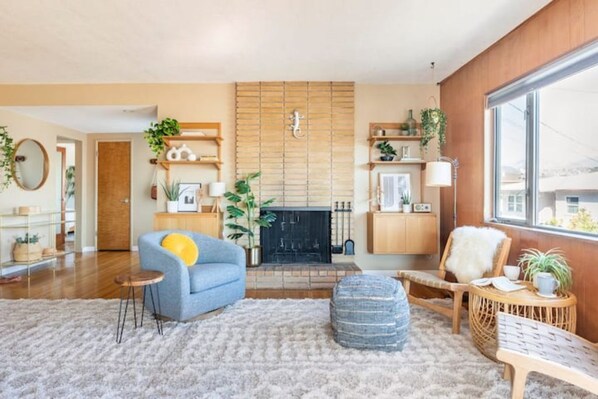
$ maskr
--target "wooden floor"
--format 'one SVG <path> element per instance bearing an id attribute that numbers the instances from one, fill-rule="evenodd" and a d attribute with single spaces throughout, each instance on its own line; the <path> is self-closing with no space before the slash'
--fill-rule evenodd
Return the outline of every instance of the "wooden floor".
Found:
<path id="1" fill-rule="evenodd" d="M 134 272 L 139 270 L 139 260 L 137 252 L 123 252 L 105 251 L 92 253 L 70 254 L 60 258 L 56 262 L 56 268 L 49 266 L 32 271 L 29 279 L 25 274 L 20 282 L 5 284 L 0 284 L 0 298 L 9 299 L 30 298 L 45 299 L 108 298 L 119 298 L 119 288 L 114 282 L 114 278 L 120 274 Z M 248 290 L 246 294 L 247 298 L 329 298 L 332 290 Z"/>

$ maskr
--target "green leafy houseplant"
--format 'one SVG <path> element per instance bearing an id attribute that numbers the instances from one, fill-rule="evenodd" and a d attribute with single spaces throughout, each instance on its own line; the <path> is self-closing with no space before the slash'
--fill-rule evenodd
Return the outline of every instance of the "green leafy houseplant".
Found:
<path id="1" fill-rule="evenodd" d="M 430 142 L 434 137 L 438 137 L 438 143 L 439 155 L 441 155 L 441 146 L 445 144 L 446 140 L 446 128 L 447 120 L 446 115 L 440 108 L 425 108 L 421 112 L 422 137 L 420 143 L 420 147 L 425 153 Z"/>
<path id="2" fill-rule="evenodd" d="M 248 248 L 256 247 L 255 240 L 256 229 L 260 227 L 269 228 L 276 219 L 276 215 L 268 211 L 260 216 L 260 208 L 264 208 L 272 204 L 276 198 L 272 198 L 260 204 L 257 201 L 251 187 L 251 182 L 261 176 L 261 172 L 250 173 L 245 179 L 238 180 L 235 184 L 235 192 L 225 192 L 224 197 L 235 205 L 227 205 L 227 210 L 229 214 L 227 219 L 232 219 L 243 218 L 245 226 L 236 222 L 227 223 L 226 226 L 235 231 L 227 236 L 230 239 L 236 240 L 246 235 L 248 240 Z"/>
<path id="3" fill-rule="evenodd" d="M 185 190 L 181 190 L 180 184 L 181 183 L 177 181 L 169 184 L 161 183 L 162 188 L 165 195 L 168 201 L 178 201 L 180 197 Z"/>
<path id="4" fill-rule="evenodd" d="M 551 273 L 559 283 L 558 291 L 563 293 L 571 288 L 572 284 L 572 272 L 563 253 L 557 247 L 544 252 L 534 249 L 525 249 L 518 260 L 518 264 L 524 271 L 524 279 L 533 281 L 535 275 L 541 272 Z"/>
<path id="5" fill-rule="evenodd" d="M 378 146 L 377 147 L 380 151 L 382 155 L 381 158 L 382 161 L 392 161 L 392 160 L 397 154 L 396 150 L 391 145 L 388 140 L 386 140 L 376 145 Z"/>
<path id="6" fill-rule="evenodd" d="M 6 126 L 0 126 L 0 192 L 9 187 L 9 186 L 14 179 L 12 166 L 12 162 L 15 150 L 14 140 L 9 135 Z"/>
<path id="7" fill-rule="evenodd" d="M 164 145 L 163 137 L 168 136 L 175 136 L 180 134 L 180 127 L 178 122 L 176 119 L 166 118 L 158 123 L 152 123 L 148 129 L 144 133 L 144 137 L 153 153 L 158 157 L 164 150 L 165 143 Z"/>
<path id="8" fill-rule="evenodd" d="M 30 233 L 26 233 L 23 237 L 16 237 L 16 243 L 19 244 L 34 244 L 39 242 L 39 234 L 28 235 Z"/>
<path id="9" fill-rule="evenodd" d="M 75 167 L 76 166 L 72 165 L 66 169 L 65 174 L 65 200 L 67 201 L 75 195 Z"/>
<path id="10" fill-rule="evenodd" d="M 402 204 L 407 205 L 411 204 L 411 197 L 410 192 L 407 191 L 403 193 L 401 197 Z"/>

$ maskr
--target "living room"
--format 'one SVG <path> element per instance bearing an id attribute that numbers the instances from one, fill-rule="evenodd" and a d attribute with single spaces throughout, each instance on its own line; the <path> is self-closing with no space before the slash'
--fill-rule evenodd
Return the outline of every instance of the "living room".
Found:
<path id="1" fill-rule="evenodd" d="M 1 308 L 11 317 L 0 326 L 10 348 L 0 357 L 15 364 L 0 387 L 6 397 L 155 396 L 157 397 L 506 397 L 512 387 L 501 379 L 502 367 L 477 349 L 471 322 L 474 290 L 464 295 L 464 306 L 458 306 L 460 335 L 453 311 L 460 294 L 437 294 L 414 279 L 411 291 L 411 331 L 403 353 L 345 349 L 335 343 L 327 314 L 334 288 L 346 275 L 383 276 L 395 281 L 402 270 L 438 270 L 451 233 L 458 226 L 490 227 L 511 238 L 504 265 L 517 265 L 525 250 L 558 248 L 565 256 L 573 275 L 569 292 L 575 300 L 573 318 L 565 329 L 590 342 L 598 341 L 597 299 L 593 288 L 598 282 L 591 260 L 596 254 L 596 230 L 571 228 L 576 213 L 592 212 L 592 186 L 570 193 L 571 176 L 548 175 L 536 185 L 551 184 L 535 201 L 521 194 L 533 175 L 526 163 L 517 165 L 508 178 L 496 178 L 495 110 L 514 98 L 511 90 L 562 62 L 589 63 L 575 71 L 584 75 L 598 68 L 592 62 L 598 36 L 598 3 L 591 0 L 502 1 L 490 5 L 461 0 L 449 8 L 443 1 L 324 4 L 265 0 L 251 4 L 182 1 L 170 6 L 153 1 L 143 5 L 126 2 L 37 5 L 9 2 L 3 17 L 0 124 L 15 146 L 36 141 L 45 162 L 38 184 L 24 185 L 22 167 L 29 156 L 18 151 L 1 165 L 0 178 L 19 173 L 0 193 Z M 284 222 L 297 229 L 300 212 L 324 212 L 323 237 L 284 242 L 283 234 L 262 250 L 268 260 L 243 274 L 245 298 L 270 298 L 263 302 L 244 298 L 213 317 L 186 323 L 164 321 L 159 334 L 148 316 L 147 323 L 135 330 L 127 321 L 118 346 L 114 331 L 124 286 L 113 283 L 116 276 L 146 269 L 139 238 L 156 230 L 169 230 L 180 222 L 216 216 L 213 235 L 229 243 L 247 244 L 247 236 L 235 241 L 228 193 L 237 191 L 236 182 L 257 171 L 262 174 L 250 182 L 259 202 L 276 199 L 270 206 L 278 217 L 269 232 L 284 231 Z M 530 374 L 525 397 L 590 397 L 564 375 Z M 582 163 L 568 154 L 584 153 L 582 165 L 575 172 L 592 174 L 595 152 L 583 134 L 556 143 L 552 159 Z M 188 209 L 169 215 L 164 186 L 177 182 L 200 185 Z M 13 262 L 17 236 L 37 234 L 45 253 L 41 262 Z M 158 152 L 147 143 L 151 124 L 175 118 L 183 141 L 168 139 Z M 76 334 L 104 336 L 79 355 L 75 346 L 62 347 L 57 329 L 35 318 L 48 313 L 68 327 L 65 332 L 80 347 L 84 343 Z M 446 125 L 439 143 L 438 133 L 421 149 L 426 110 L 440 110 Z M 275 247 L 325 249 L 318 255 L 285 261 Z M 418 301 L 449 302 L 454 322 L 420 307 Z M 438 365 L 453 369 L 463 355 L 470 378 L 432 367 L 417 349 L 425 350 Z M 449 184 L 431 184 L 433 163 L 449 169 Z M 553 88 L 593 92 L 593 77 Z M 191 167 L 166 154 L 188 143 L 194 158 L 185 157 Z M 109 369 L 119 356 L 139 357 L 130 368 Z M 39 346 L 39 334 L 53 334 L 35 357 L 21 342 Z M 161 377 L 152 356 L 177 370 Z M 380 144 L 393 146 L 394 161 L 383 161 Z M 564 116 L 565 105 L 555 105 L 547 114 Z M 575 133 L 586 119 L 564 122 Z M 24 370 L 34 367 L 44 375 L 25 378 Z M 44 371 L 30 360 L 54 363 Z M 126 185 L 111 179 L 124 170 Z M 197 352 L 185 353 L 174 337 Z M 125 144 L 126 154 L 116 153 L 116 143 Z M 557 126 L 557 117 L 539 124 Z M 591 96 L 584 114 L 592 114 Z M 53 344 L 62 360 L 53 360 Z M 77 380 L 72 371 L 85 370 Z"/>

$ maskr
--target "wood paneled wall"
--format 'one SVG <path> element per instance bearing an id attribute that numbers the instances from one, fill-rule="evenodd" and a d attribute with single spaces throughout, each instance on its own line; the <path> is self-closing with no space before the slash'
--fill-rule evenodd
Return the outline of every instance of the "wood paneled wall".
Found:
<path id="1" fill-rule="evenodd" d="M 458 201 L 458 225 L 480 225 L 484 224 L 484 137 L 485 96 L 494 90 L 536 69 L 578 47 L 598 39 L 598 0 L 555 0 L 514 30 L 441 83 L 441 106 L 447 114 L 448 119 L 446 155 L 460 159 Z M 598 342 L 598 268 L 594 263 L 598 256 L 598 243 L 594 241 L 560 236 L 542 232 L 504 226 L 500 227 L 513 239 L 509 262 L 514 265 L 522 249 L 533 247 L 543 250 L 558 246 L 565 251 L 574 270 L 574 292 L 578 298 L 578 334 Z M 441 238 L 444 243 L 452 227 L 452 191 L 444 188 L 441 192 Z"/>
<path id="2" fill-rule="evenodd" d="M 256 171 L 262 171 L 262 176 L 256 190 L 262 200 L 273 197 L 277 198 L 275 206 L 320 206 L 333 207 L 335 201 L 354 201 L 354 84 L 350 82 L 254 82 L 236 84 L 236 173 L 238 178 Z M 293 137 L 290 116 L 296 108 L 304 118 L 300 123 L 300 138 Z M 345 224 L 345 239 L 349 228 Z"/>

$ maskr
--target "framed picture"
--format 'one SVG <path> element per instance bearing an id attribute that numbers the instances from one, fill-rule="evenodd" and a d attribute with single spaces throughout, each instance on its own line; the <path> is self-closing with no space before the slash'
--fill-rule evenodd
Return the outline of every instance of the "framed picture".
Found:
<path id="1" fill-rule="evenodd" d="M 181 194 L 178 201 L 178 212 L 198 212 L 199 206 L 199 193 L 202 186 L 201 183 L 180 183 Z"/>
<path id="2" fill-rule="evenodd" d="M 399 212 L 402 208 L 401 196 L 406 192 L 411 192 L 410 181 L 410 174 L 406 173 L 399 174 L 381 173 L 379 175 L 379 185 L 381 193 L 380 204 L 380 210 L 384 212 Z"/>

